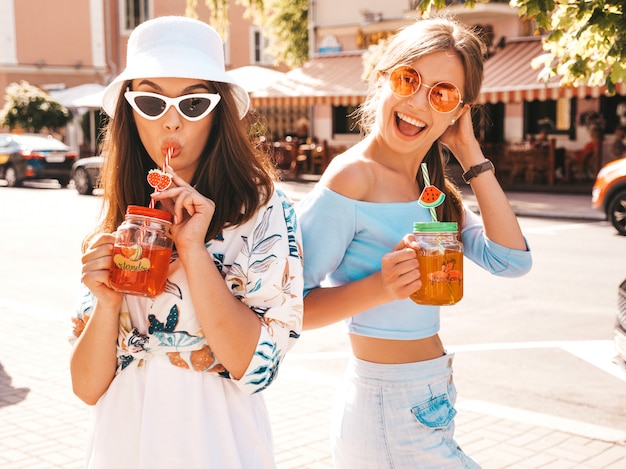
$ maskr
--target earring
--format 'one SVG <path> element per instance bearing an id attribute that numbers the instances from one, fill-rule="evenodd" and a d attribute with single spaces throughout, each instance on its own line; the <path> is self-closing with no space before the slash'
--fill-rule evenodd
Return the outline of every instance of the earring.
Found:
<path id="1" fill-rule="evenodd" d="M 451 121 L 450 125 L 453 125 L 455 123 L 456 119 L 454 117 Z"/>

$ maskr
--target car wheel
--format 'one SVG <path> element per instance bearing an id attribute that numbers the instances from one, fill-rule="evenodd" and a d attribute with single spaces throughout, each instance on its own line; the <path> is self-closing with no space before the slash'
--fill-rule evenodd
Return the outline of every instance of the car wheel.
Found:
<path id="1" fill-rule="evenodd" d="M 607 207 L 607 215 L 612 224 L 620 235 L 626 236 L 626 191 L 622 191 L 612 198 Z"/>
<path id="2" fill-rule="evenodd" d="M 64 178 L 60 178 L 62 179 L 58 179 L 59 184 L 64 188 L 68 186 L 70 181 L 70 179 Z"/>
<path id="3" fill-rule="evenodd" d="M 89 195 L 93 193 L 94 188 L 92 183 L 86 170 L 82 168 L 77 168 L 74 175 L 74 181 L 75 187 L 79 194 L 84 195 Z"/>
<path id="4" fill-rule="evenodd" d="M 13 166 L 8 166 L 5 170 L 4 177 L 7 183 L 8 187 L 18 187 L 21 183 L 18 178 L 17 172 Z"/>

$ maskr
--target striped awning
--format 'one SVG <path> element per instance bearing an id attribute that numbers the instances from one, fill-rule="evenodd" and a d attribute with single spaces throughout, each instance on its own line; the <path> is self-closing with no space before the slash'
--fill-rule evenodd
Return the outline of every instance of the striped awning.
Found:
<path id="1" fill-rule="evenodd" d="M 324 104 L 337 106 L 360 105 L 367 95 L 367 85 L 362 78 L 363 70 L 362 51 L 323 55 L 315 57 L 301 67 L 292 70 L 270 85 L 251 92 L 252 104 L 256 107 L 303 107 Z M 479 103 L 514 103 L 536 100 L 555 100 L 563 97 L 572 98 L 599 97 L 606 93 L 606 87 L 560 87 L 558 77 L 553 79 L 547 85 L 538 78 L 539 70 L 531 67 L 532 60 L 544 53 L 540 37 L 507 38 L 505 45 L 485 62 L 483 86 L 479 98 Z M 620 82 L 617 86 L 617 94 L 626 95 L 626 85 Z"/>
<path id="2" fill-rule="evenodd" d="M 358 105 L 363 102 L 367 92 L 367 86 L 361 77 L 363 73 L 362 52 L 316 56 L 301 67 L 291 70 L 282 78 L 262 89 L 251 92 L 252 104 L 256 107 L 270 106 L 283 107 L 299 107 L 323 104 L 338 106 Z"/>
<path id="3" fill-rule="evenodd" d="M 606 91 L 606 87 L 591 86 L 571 87 L 560 86 L 558 77 L 553 78 L 547 85 L 539 79 L 539 69 L 534 69 L 531 65 L 532 60 L 544 53 L 540 36 L 506 39 L 504 47 L 498 49 L 496 53 L 486 61 L 484 72 L 485 77 L 479 99 L 479 103 L 513 103 L 537 100 L 543 101 L 577 97 L 581 98 L 602 96 Z M 626 95 L 626 86 L 620 82 L 617 86 L 617 94 Z"/>

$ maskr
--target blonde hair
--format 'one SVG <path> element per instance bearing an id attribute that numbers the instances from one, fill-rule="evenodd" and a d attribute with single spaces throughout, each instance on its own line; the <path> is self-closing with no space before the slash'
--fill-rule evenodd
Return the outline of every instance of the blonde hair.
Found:
<path id="1" fill-rule="evenodd" d="M 421 57 L 437 52 L 453 52 L 460 60 L 463 66 L 465 77 L 465 82 L 461 93 L 465 104 L 471 104 L 475 102 L 479 95 L 483 79 L 483 68 L 486 46 L 477 34 L 467 27 L 450 18 L 442 16 L 430 19 L 418 20 L 413 24 L 402 29 L 387 41 L 372 72 L 368 76 L 371 91 L 359 110 L 361 127 L 366 134 L 370 132 L 374 125 L 380 90 L 376 85 L 379 75 L 389 71 L 399 65 L 412 63 Z"/>

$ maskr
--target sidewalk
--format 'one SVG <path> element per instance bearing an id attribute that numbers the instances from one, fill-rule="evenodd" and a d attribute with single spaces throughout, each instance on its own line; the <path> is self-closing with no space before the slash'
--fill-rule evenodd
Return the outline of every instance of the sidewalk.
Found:
<path id="1" fill-rule="evenodd" d="M 46 311 L 20 310 L 0 302 L 0 319 L 6 332 L 0 342 L 0 467 L 4 469 L 77 469 L 83 467 L 83 446 L 90 410 L 73 395 L 70 387 L 68 366 L 69 346 L 65 341 L 68 326 L 65 319 L 50 317 Z M 460 398 L 457 404 L 457 439 L 460 445 L 486 469 L 515 468 L 569 469 L 574 468 L 597 469 L 622 469 L 626 460 L 626 432 L 557 418 L 548 419 L 545 415 Z M 277 381 L 264 392 L 272 421 L 278 469 L 320 469 L 333 468 L 328 445 L 328 433 L 332 401 L 335 388 L 346 362 L 348 345 L 339 327 L 332 326 L 306 333 L 284 361 Z M 307 353 L 323 337 L 328 343 L 329 335 L 336 351 Z M 456 351 L 457 357 L 466 352 Z"/>
<path id="2" fill-rule="evenodd" d="M 83 467 L 85 436 L 90 409 L 78 400 L 71 391 L 68 364 L 70 349 L 66 339 L 70 327 L 68 318 L 53 312 L 28 306 L 9 302 L 0 295 L 0 321 L 4 333 L 0 345 L 0 469 L 77 469 Z M 462 392 L 457 404 L 457 439 L 461 446 L 486 469 L 517 468 L 566 469 L 573 468 L 596 469 L 621 469 L 626 467 L 626 431 L 598 426 L 480 401 L 465 400 Z M 278 469 L 315 469 L 332 468 L 328 439 L 331 407 L 335 388 L 348 358 L 348 344 L 340 324 L 305 333 L 285 360 L 275 383 L 264 392 L 272 421 Z M 517 213 L 522 216 L 542 216 L 580 220 L 602 220 L 602 216 L 590 208 L 588 195 L 512 193 L 508 195 Z M 286 189 L 296 202 L 311 188 L 315 181 L 284 182 Z M 470 352 L 460 349 L 455 352 L 459 359 Z M 328 350 L 320 351 L 319 343 L 332 344 Z M 465 198 L 470 205 L 475 204 L 470 193 Z"/>
<path id="3" fill-rule="evenodd" d="M 569 194 L 552 192 L 548 193 L 530 192 L 506 192 L 512 207 L 518 216 L 595 221 L 605 220 L 604 215 L 591 207 L 591 194 Z M 281 183 L 284 188 L 292 197 L 295 202 L 299 201 L 315 184 L 319 180 L 319 176 L 305 174 L 299 181 L 288 180 Z M 465 201 L 471 209 L 477 211 L 478 207 L 474 196 L 468 186 L 460 186 Z"/>

